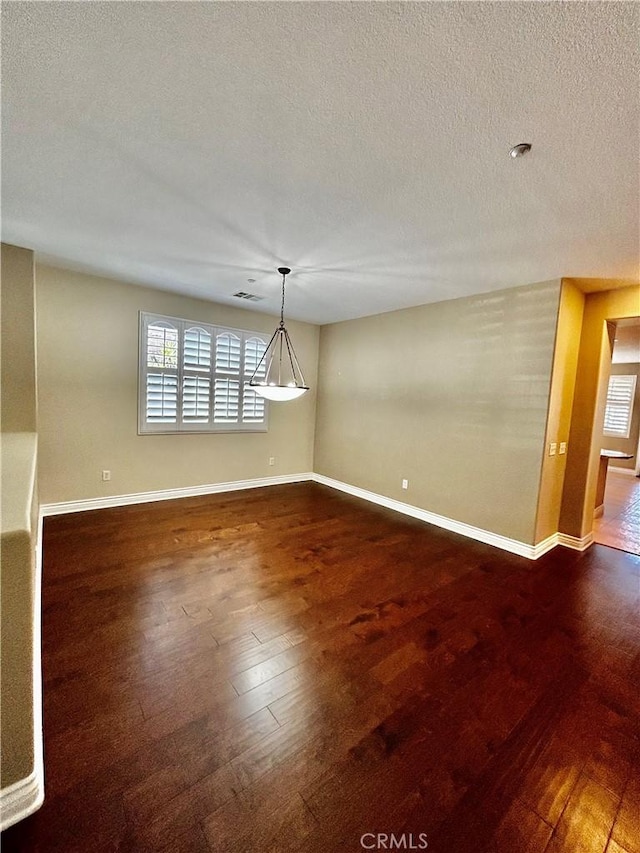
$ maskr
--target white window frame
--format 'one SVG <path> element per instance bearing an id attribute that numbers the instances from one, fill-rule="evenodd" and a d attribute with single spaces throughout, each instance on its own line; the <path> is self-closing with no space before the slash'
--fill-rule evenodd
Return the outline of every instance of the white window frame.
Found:
<path id="1" fill-rule="evenodd" d="M 269 336 L 261 332 L 226 327 L 158 314 L 139 311 L 138 423 L 138 435 L 161 434 L 211 433 L 260 433 L 268 431 L 268 401 L 264 399 L 264 420 L 260 422 L 242 422 L 243 404 L 249 376 L 245 376 L 245 352 L 247 340 L 257 339 L 267 345 Z M 176 423 L 150 423 L 146 421 L 147 398 L 147 376 L 149 373 L 177 375 Z M 177 363 L 176 368 L 149 367 L 147 362 L 148 328 L 156 324 L 168 325 L 176 329 L 178 340 Z M 203 376 L 210 380 L 208 416 L 206 423 L 191 423 L 182 421 L 184 380 L 186 376 Z M 239 383 L 238 420 L 231 423 L 214 423 L 213 416 L 215 401 L 215 379 L 237 379 Z M 209 368 L 184 367 L 184 351 L 185 331 L 194 328 L 201 329 L 211 335 L 211 363 Z M 240 360 L 238 373 L 218 371 L 215 357 L 217 337 L 226 333 L 240 338 Z"/>
<path id="2" fill-rule="evenodd" d="M 605 409 L 603 435 L 614 438 L 623 439 L 629 439 L 632 420 L 636 386 L 636 374 L 612 374 L 609 379 Z M 619 416 L 621 412 L 625 418 L 625 425 L 618 428 L 607 427 L 608 413 L 615 409 Z M 626 385 L 625 394 L 628 394 L 628 400 L 615 399 L 613 396 L 615 383 Z"/>

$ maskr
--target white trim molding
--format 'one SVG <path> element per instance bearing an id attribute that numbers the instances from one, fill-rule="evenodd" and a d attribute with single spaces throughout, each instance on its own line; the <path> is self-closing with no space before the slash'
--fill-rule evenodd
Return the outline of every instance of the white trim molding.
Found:
<path id="1" fill-rule="evenodd" d="M 414 506 L 319 474 L 313 474 L 314 481 L 420 520 L 523 557 L 534 560 L 539 558 L 558 544 L 557 534 L 552 535 L 535 546 L 491 532 Z"/>
<path id="2" fill-rule="evenodd" d="M 584 551 L 594 543 L 594 538 L 593 531 L 580 538 L 561 533 L 556 534 L 558 544 L 571 549 L 579 551 Z"/>
<path id="3" fill-rule="evenodd" d="M 636 476 L 635 467 L 626 468 L 618 466 L 614 466 L 608 465 L 608 472 L 616 474 L 620 474 L 630 476 Z"/>
<path id="4" fill-rule="evenodd" d="M 111 496 L 45 504 L 41 504 L 41 511 L 44 516 L 48 516 L 71 513 L 136 504 L 205 495 L 248 489 L 301 482 L 312 480 L 314 476 L 311 472 L 234 481 L 179 488 Z"/>
<path id="5" fill-rule="evenodd" d="M 159 501 L 309 481 L 313 481 L 456 533 L 530 559 L 537 559 L 557 545 L 561 545 L 577 550 L 585 550 L 594 542 L 592 533 L 580 539 L 560 533 L 555 533 L 535 545 L 506 537 L 420 508 L 313 472 L 300 473 L 187 487 L 44 504 L 40 508 L 41 516 L 48 516 Z M 41 543 L 41 529 L 38 534 Z"/>
<path id="6" fill-rule="evenodd" d="M 35 549 L 35 564 L 33 618 L 33 743 L 34 769 L 28 776 L 0 790 L 0 830 L 4 830 L 33 813 L 41 806 L 44 800 L 43 726 L 42 707 L 41 631 L 41 599 L 43 524 L 43 514 L 39 512 Z"/>
<path id="7" fill-rule="evenodd" d="M 44 788 L 42 774 L 35 769 L 29 776 L 5 788 L 0 791 L 0 830 L 4 830 L 33 813 L 42 805 L 44 798 Z"/>
<path id="8" fill-rule="evenodd" d="M 559 544 L 561 544 L 558 539 L 559 534 L 555 533 L 533 546 L 529 546 L 532 548 L 532 554 L 531 559 L 536 560 L 551 550 Z"/>
<path id="9" fill-rule="evenodd" d="M 38 810 L 44 801 L 44 739 L 42 723 L 42 534 L 43 514 L 41 509 L 38 515 L 38 527 L 36 532 L 35 553 L 35 569 L 33 585 L 33 668 L 32 672 L 33 684 L 33 769 L 29 775 L 0 790 L 0 831 L 4 830 Z"/>

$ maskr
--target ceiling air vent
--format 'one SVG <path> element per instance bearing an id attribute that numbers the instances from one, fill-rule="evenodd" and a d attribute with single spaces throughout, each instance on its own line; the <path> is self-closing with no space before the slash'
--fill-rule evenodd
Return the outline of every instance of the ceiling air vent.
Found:
<path id="1" fill-rule="evenodd" d="M 242 299 L 255 302 L 260 301 L 264 298 L 260 296 L 242 291 L 240 291 L 233 294 L 233 296 Z"/>

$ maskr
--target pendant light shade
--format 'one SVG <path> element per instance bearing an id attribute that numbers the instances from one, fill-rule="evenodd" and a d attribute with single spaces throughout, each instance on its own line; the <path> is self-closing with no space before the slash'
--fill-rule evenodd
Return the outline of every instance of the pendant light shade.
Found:
<path id="1" fill-rule="evenodd" d="M 284 322 L 285 284 L 286 276 L 292 271 L 284 266 L 277 270 L 282 276 L 282 298 L 280 323 L 273 334 L 262 357 L 249 381 L 248 385 L 260 396 L 273 401 L 287 401 L 295 399 L 310 389 L 306 384 L 294 349 Z"/>

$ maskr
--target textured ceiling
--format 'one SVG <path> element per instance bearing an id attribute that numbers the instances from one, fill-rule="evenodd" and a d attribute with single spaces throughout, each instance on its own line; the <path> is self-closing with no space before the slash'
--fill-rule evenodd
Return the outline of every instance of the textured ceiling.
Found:
<path id="1" fill-rule="evenodd" d="M 80 269 L 230 303 L 239 289 L 265 297 L 250 308 L 277 313 L 280 280 L 274 269 L 284 262 L 294 268 L 287 289 L 287 315 L 320 323 L 564 276 L 637 280 L 639 256 L 639 132 L 640 6 L 634 3 L 562 2 L 466 3 L 192 3 L 10 2 L 3 5 L 3 240 L 35 249 L 40 258 Z M 534 144 L 530 156 L 510 160 L 508 148 L 523 140 Z"/>

